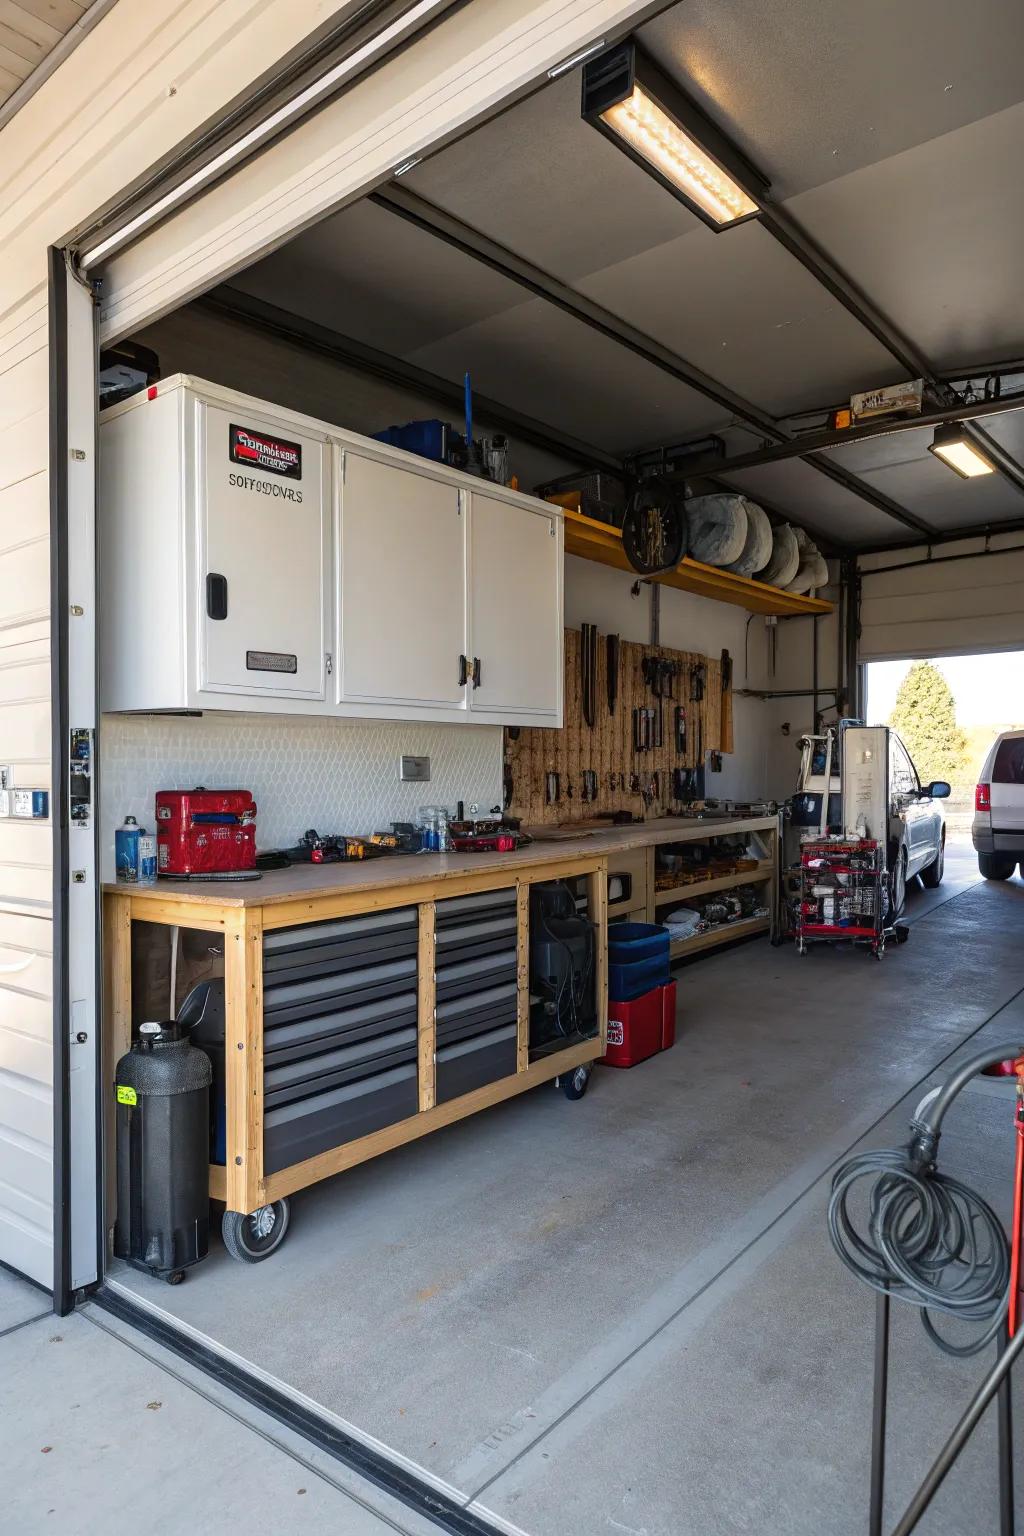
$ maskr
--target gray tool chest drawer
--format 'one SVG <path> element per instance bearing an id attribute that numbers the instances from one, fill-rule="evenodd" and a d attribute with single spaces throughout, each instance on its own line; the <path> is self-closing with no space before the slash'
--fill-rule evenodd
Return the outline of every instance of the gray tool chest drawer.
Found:
<path id="1" fill-rule="evenodd" d="M 419 1103 L 417 1066 L 418 1016 L 417 977 L 418 913 L 414 906 L 394 911 L 267 932 L 264 936 L 264 1169 L 269 1174 L 417 1113 Z"/>
<path id="2" fill-rule="evenodd" d="M 436 1062 L 436 1100 L 439 1104 L 516 1072 L 517 1021 L 517 913 L 515 888 L 438 901 L 435 907 Z"/>

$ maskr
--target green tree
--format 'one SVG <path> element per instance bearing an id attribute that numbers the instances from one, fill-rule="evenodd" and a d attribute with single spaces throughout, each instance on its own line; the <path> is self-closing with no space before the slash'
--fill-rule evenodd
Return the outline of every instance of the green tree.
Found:
<path id="1" fill-rule="evenodd" d="M 966 734 L 957 724 L 954 696 L 942 672 L 930 662 L 918 661 L 911 666 L 899 689 L 889 723 L 898 733 L 909 751 L 923 784 L 936 779 L 954 781 L 964 768 L 967 746 Z"/>

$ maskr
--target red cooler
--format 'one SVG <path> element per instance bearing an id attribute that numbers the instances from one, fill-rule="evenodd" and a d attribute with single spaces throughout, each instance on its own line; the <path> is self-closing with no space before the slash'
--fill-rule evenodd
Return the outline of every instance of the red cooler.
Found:
<path id="1" fill-rule="evenodd" d="M 675 1027 L 676 983 L 672 981 L 664 985 L 654 988 L 629 1002 L 610 1001 L 606 1052 L 600 1059 L 604 1064 L 625 1068 L 632 1067 L 674 1043 Z"/>
<path id="2" fill-rule="evenodd" d="M 156 794 L 156 813 L 159 875 L 182 877 L 241 872 L 255 868 L 256 838 L 256 807 L 248 790 L 209 790 L 198 788 L 190 791 L 161 791 Z"/>

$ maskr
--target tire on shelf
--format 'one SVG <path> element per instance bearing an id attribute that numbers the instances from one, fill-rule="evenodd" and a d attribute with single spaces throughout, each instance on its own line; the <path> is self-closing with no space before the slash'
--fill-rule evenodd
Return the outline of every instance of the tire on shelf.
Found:
<path id="1" fill-rule="evenodd" d="M 773 531 L 773 540 L 771 556 L 764 568 L 756 573 L 756 579 L 767 584 L 783 588 L 796 576 L 800 561 L 800 554 L 796 532 L 790 524 L 784 523 L 776 526 Z"/>
<path id="2" fill-rule="evenodd" d="M 798 594 L 804 594 L 815 588 L 826 585 L 828 580 L 827 564 L 809 535 L 802 529 L 796 529 L 796 535 L 799 552 L 799 564 L 795 575 L 786 585 L 786 590 Z"/>
<path id="3" fill-rule="evenodd" d="M 732 494 L 713 494 L 691 498 L 685 504 L 687 517 L 689 554 L 698 562 L 725 568 L 742 556 L 747 537 L 748 521 L 746 511 L 746 497 Z"/>
<path id="4" fill-rule="evenodd" d="M 747 530 L 743 550 L 740 556 L 725 568 L 739 575 L 750 577 L 767 565 L 772 556 L 773 544 L 772 528 L 767 515 L 760 506 L 746 498 L 742 498 L 747 520 Z"/>

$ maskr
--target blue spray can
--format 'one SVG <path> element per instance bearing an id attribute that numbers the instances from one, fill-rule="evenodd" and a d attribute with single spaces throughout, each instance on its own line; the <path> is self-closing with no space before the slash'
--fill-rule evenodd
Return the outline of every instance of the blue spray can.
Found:
<path id="1" fill-rule="evenodd" d="M 128 883 L 138 883 L 140 875 L 140 830 L 134 816 L 126 815 L 123 826 L 115 831 L 115 856 L 116 878 L 120 881 Z"/>

